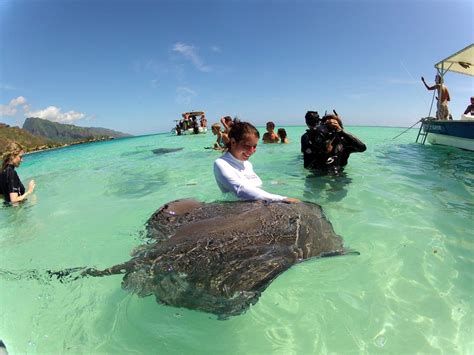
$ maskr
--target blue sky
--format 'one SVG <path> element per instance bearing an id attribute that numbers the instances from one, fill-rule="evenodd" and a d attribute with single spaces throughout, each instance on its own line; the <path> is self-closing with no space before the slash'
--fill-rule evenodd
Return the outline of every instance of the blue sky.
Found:
<path id="1" fill-rule="evenodd" d="M 380 1 L 202 1 L 198 0 L 164 1 L 138 0 L 98 1 L 0 0 L 0 122 L 21 126 L 26 116 L 32 115 L 75 125 L 105 127 L 134 134 L 145 134 L 169 131 L 182 111 L 205 110 L 211 124 L 224 115 L 236 115 L 259 126 L 272 119 L 278 126 L 303 125 L 306 110 L 337 110 L 347 125 L 409 126 L 428 114 L 432 96 L 421 83 L 420 75 L 433 84 L 436 62 L 474 42 L 474 1 L 420 1 L 414 0 Z M 471 77 L 448 73 L 445 80 L 451 94 L 450 111 L 458 119 L 474 92 L 474 82 Z"/>

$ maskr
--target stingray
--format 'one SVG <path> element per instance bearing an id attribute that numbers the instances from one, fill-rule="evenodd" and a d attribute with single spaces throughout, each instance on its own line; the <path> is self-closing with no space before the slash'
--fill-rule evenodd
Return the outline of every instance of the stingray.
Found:
<path id="1" fill-rule="evenodd" d="M 152 150 L 153 153 L 157 155 L 161 155 L 175 152 L 185 149 L 181 147 L 179 148 L 159 148 Z"/>
<path id="2" fill-rule="evenodd" d="M 313 203 L 303 202 L 297 204 L 254 202 L 226 202 L 204 203 L 193 200 L 178 200 L 166 204 L 154 213 L 146 224 L 147 243 L 135 249 L 131 260 L 102 270 L 93 268 L 83 269 L 80 275 L 98 277 L 124 273 L 122 287 L 142 297 L 154 295 L 158 303 L 212 313 L 222 318 L 241 314 L 258 301 L 261 294 L 276 277 L 296 263 L 311 258 L 346 254 L 342 238 L 335 233 L 331 224 L 325 216 L 320 206 Z"/>

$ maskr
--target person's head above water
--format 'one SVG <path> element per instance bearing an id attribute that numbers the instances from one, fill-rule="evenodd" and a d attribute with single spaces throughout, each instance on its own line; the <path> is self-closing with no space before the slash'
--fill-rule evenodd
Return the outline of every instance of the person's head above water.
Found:
<path id="1" fill-rule="evenodd" d="M 231 129 L 229 133 L 229 137 L 228 150 L 236 159 L 245 161 L 249 159 L 251 155 L 255 153 L 258 142 L 260 135 L 258 130 L 251 124 L 247 122 L 238 122 L 233 124 Z"/>
<path id="2" fill-rule="evenodd" d="M 218 123 L 214 123 L 211 127 L 212 132 L 214 135 L 218 134 L 219 131 L 220 133 L 221 127 L 220 129 L 220 124 Z"/>
<path id="3" fill-rule="evenodd" d="M 20 165 L 24 151 L 24 149 L 19 143 L 13 142 L 7 146 L 7 147 L 5 152 L 2 157 L 3 162 L 2 163 L 2 170 L 3 170 L 9 165 L 14 165 L 12 166 L 17 167 Z"/>
<path id="4" fill-rule="evenodd" d="M 267 131 L 274 131 L 275 127 L 275 126 L 274 122 L 270 121 L 266 123 L 266 127 Z"/>
<path id="5" fill-rule="evenodd" d="M 319 121 L 320 121 L 320 117 L 317 111 L 308 111 L 305 116 L 305 120 L 306 124 L 309 128 L 313 128 L 318 125 Z"/>
<path id="6" fill-rule="evenodd" d="M 287 137 L 287 133 L 285 129 L 283 128 L 279 128 L 277 132 L 278 135 L 282 141 L 283 143 L 283 140 Z"/>

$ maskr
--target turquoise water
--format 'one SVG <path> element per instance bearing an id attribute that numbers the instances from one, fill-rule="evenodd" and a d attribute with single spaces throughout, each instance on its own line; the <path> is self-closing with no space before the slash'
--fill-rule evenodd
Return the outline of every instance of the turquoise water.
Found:
<path id="1" fill-rule="evenodd" d="M 107 267 L 129 259 L 130 251 L 142 242 L 145 222 L 155 210 L 168 201 L 185 197 L 208 201 L 223 199 L 212 176 L 212 162 L 220 153 L 202 148 L 213 144 L 212 134 L 180 137 L 163 134 L 76 146 L 27 156 L 18 171 L 24 183 L 34 177 L 37 187 L 34 198 L 17 208 L 0 207 L 0 335 L 11 353 L 122 353 L 133 354 L 226 353 L 231 354 L 402 353 L 459 354 L 474 353 L 473 306 L 474 272 L 474 154 L 453 148 L 414 144 L 415 129 L 393 141 L 402 128 L 350 127 L 350 131 L 362 139 L 369 147 L 365 153 L 352 155 L 344 178 L 314 177 L 303 169 L 299 149 L 299 139 L 304 127 L 288 127 L 290 145 L 259 145 L 257 152 L 251 159 L 267 190 L 320 204 L 347 246 L 360 251 L 360 255 L 312 260 L 297 265 L 278 277 L 264 292 L 258 302 L 244 314 L 222 321 L 209 314 L 156 304 L 154 297 L 140 298 L 121 289 L 121 276 L 83 279 L 64 284 L 56 281 L 17 279 L 13 276 L 20 271 L 58 269 L 76 266 Z M 152 149 L 179 147 L 183 150 L 163 155 L 154 155 Z"/>

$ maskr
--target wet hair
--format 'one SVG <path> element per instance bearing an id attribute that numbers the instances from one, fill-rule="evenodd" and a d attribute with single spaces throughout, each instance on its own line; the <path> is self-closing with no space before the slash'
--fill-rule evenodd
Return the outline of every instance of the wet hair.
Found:
<path id="1" fill-rule="evenodd" d="M 15 142 L 11 142 L 6 148 L 6 151 L 3 153 L 2 158 L 2 172 L 9 165 L 10 165 L 13 159 L 17 156 L 23 151 L 26 150 L 19 143 Z"/>
<path id="2" fill-rule="evenodd" d="M 260 135 L 258 130 L 251 124 L 247 122 L 237 122 L 232 125 L 232 126 L 229 133 L 228 132 L 229 142 L 227 145 L 227 148 L 230 149 L 230 142 L 233 137 L 237 143 L 241 141 L 244 137 L 246 135 L 254 135 L 258 138 L 260 138 Z"/>
<path id="3" fill-rule="evenodd" d="M 277 133 L 283 143 L 283 140 L 287 137 L 287 133 L 285 129 L 283 128 L 279 128 L 277 132 Z"/>
<path id="4" fill-rule="evenodd" d="M 233 121 L 232 117 L 228 116 L 226 116 L 223 118 L 225 122 Z"/>
<path id="5" fill-rule="evenodd" d="M 341 120 L 339 116 L 337 115 L 331 114 L 327 114 L 329 115 L 325 115 L 321 120 L 321 122 L 325 123 L 326 121 L 330 119 L 334 119 L 337 120 L 341 128 L 343 128 L 343 125 Z"/>
<path id="6" fill-rule="evenodd" d="M 306 125 L 312 127 L 316 126 L 319 122 L 320 121 L 320 117 L 317 111 L 307 111 L 305 118 Z"/>
<path id="7" fill-rule="evenodd" d="M 273 130 L 275 127 L 275 125 L 273 121 L 270 121 L 266 123 L 266 126 L 270 126 Z"/>

